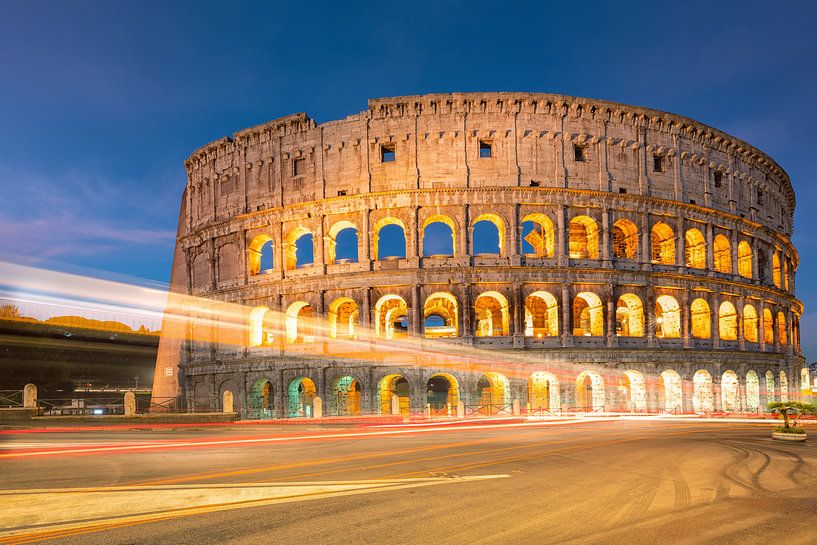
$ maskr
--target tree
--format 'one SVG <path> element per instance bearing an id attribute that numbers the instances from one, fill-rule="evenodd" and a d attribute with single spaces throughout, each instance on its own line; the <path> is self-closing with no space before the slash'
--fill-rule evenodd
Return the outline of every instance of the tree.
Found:
<path id="1" fill-rule="evenodd" d="M 769 402 L 767 407 L 774 412 L 781 414 L 784 420 L 784 424 L 783 429 L 778 431 L 793 432 L 797 429 L 798 424 L 797 419 L 800 415 L 804 414 L 817 412 L 817 408 L 814 404 L 810 403 L 795 401 L 786 401 L 784 402 Z M 792 418 L 792 423 L 790 426 L 790 418 Z"/>
<path id="2" fill-rule="evenodd" d="M 19 308 L 15 305 L 9 304 L 0 305 L 0 319 L 4 319 L 9 320 L 19 319 L 21 316 Z"/>

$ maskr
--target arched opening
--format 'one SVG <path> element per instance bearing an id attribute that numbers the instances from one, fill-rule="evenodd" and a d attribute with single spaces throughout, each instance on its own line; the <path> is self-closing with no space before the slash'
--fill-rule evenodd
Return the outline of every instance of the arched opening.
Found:
<path id="1" fill-rule="evenodd" d="M 719 339 L 726 341 L 732 341 L 737 340 L 737 327 L 738 323 L 736 310 L 733 304 L 728 301 L 724 301 L 720 304 L 718 313 L 719 321 Z"/>
<path id="2" fill-rule="evenodd" d="M 378 338 L 387 339 L 402 338 L 408 336 L 408 309 L 406 301 L 400 296 L 391 294 L 383 296 L 376 302 L 374 316 L 375 320 L 375 336 Z"/>
<path id="3" fill-rule="evenodd" d="M 773 319 L 771 311 L 769 308 L 763 308 L 763 333 L 764 343 L 770 345 L 774 344 L 774 334 Z"/>
<path id="4" fill-rule="evenodd" d="M 729 241 L 724 235 L 720 234 L 715 236 L 713 244 L 714 264 L 715 270 L 722 273 L 731 274 L 732 270 L 731 249 Z"/>
<path id="5" fill-rule="evenodd" d="M 766 393 L 767 402 L 772 402 L 776 400 L 775 387 L 775 382 L 774 373 L 770 370 L 765 373 L 765 377 Z"/>
<path id="6" fill-rule="evenodd" d="M 333 395 L 331 401 L 331 414 L 337 416 L 356 416 L 361 414 L 362 388 L 359 380 L 352 376 L 347 375 L 339 378 L 334 381 L 333 388 Z"/>
<path id="7" fill-rule="evenodd" d="M 310 418 L 313 414 L 313 403 L 316 396 L 317 398 L 317 390 L 315 384 L 310 378 L 304 377 L 300 377 L 291 381 L 288 388 L 288 416 L 292 418 L 300 417 Z"/>
<path id="8" fill-rule="evenodd" d="M 782 289 L 789 291 L 789 263 L 788 259 L 784 258 L 782 264 Z"/>
<path id="9" fill-rule="evenodd" d="M 358 238 L 357 227 L 351 221 L 345 220 L 337 222 L 330 227 L 328 237 L 325 239 L 327 256 L 327 264 L 333 264 L 352 263 L 358 261 Z"/>
<path id="10" fill-rule="evenodd" d="M 797 313 L 793 313 L 791 317 L 792 321 L 791 342 L 793 346 L 798 347 L 800 346 L 800 317 Z"/>
<path id="11" fill-rule="evenodd" d="M 289 344 L 310 342 L 314 342 L 314 325 L 312 321 L 313 312 L 312 307 L 309 303 L 302 301 L 297 301 L 289 305 L 286 312 L 286 339 Z"/>
<path id="12" fill-rule="evenodd" d="M 760 386 L 759 377 L 756 371 L 752 370 L 748 370 L 746 377 L 746 409 L 752 411 L 762 412 L 762 408 L 760 404 Z"/>
<path id="13" fill-rule="evenodd" d="M 781 288 L 781 263 L 778 251 L 774 251 L 772 255 L 772 273 L 774 286 Z"/>
<path id="14" fill-rule="evenodd" d="M 329 335 L 330 339 L 357 339 L 357 327 L 359 323 L 359 308 L 356 302 L 350 298 L 346 297 L 341 297 L 333 301 L 329 306 Z"/>
<path id="15" fill-rule="evenodd" d="M 473 219 L 472 226 L 473 231 L 472 233 L 473 255 L 485 254 L 496 255 L 505 255 L 505 250 L 506 228 L 504 220 L 499 215 L 488 213 L 484 213 Z"/>
<path id="16" fill-rule="evenodd" d="M 702 233 L 698 229 L 692 228 L 686 231 L 685 240 L 685 261 L 687 267 L 702 269 L 706 268 L 706 242 Z"/>
<path id="17" fill-rule="evenodd" d="M 591 371 L 583 371 L 578 376 L 576 382 L 576 408 L 580 411 L 603 411 L 605 404 L 604 382 L 602 378 L 598 373 Z"/>
<path id="18" fill-rule="evenodd" d="M 787 329 L 786 318 L 785 314 L 780 310 L 777 315 L 778 335 L 779 342 L 781 346 L 785 346 L 788 344 L 787 333 Z"/>
<path id="19" fill-rule="evenodd" d="M 409 415 L 410 411 L 410 385 L 407 379 L 403 376 L 399 374 L 390 374 L 385 376 L 380 380 L 378 390 L 378 404 L 381 414 L 392 414 L 392 399 L 397 396 L 399 407 L 399 413 L 403 415 Z"/>
<path id="20" fill-rule="evenodd" d="M 767 254 L 762 249 L 758 249 L 758 276 L 760 281 L 765 284 L 768 283 L 768 273 L 769 271 Z"/>
<path id="21" fill-rule="evenodd" d="M 709 413 L 714 411 L 714 400 L 711 374 L 704 370 L 697 370 L 693 377 L 693 410 L 697 413 Z"/>
<path id="22" fill-rule="evenodd" d="M 457 380 L 451 375 L 442 373 L 438 373 L 430 377 L 427 383 L 427 402 L 433 414 L 440 415 L 449 415 L 456 414 L 457 406 L 459 402 L 459 385 Z"/>
<path id="23" fill-rule="evenodd" d="M 738 271 L 740 276 L 747 278 L 753 278 L 753 260 L 752 249 L 748 242 L 744 240 L 738 244 Z"/>
<path id="24" fill-rule="evenodd" d="M 739 395 L 739 380 L 736 373 L 732 370 L 728 370 L 723 373 L 721 380 L 721 394 L 722 412 L 736 412 L 740 410 Z"/>
<path id="25" fill-rule="evenodd" d="M 254 307 L 250 312 L 249 319 L 249 346 L 254 347 L 271 346 L 274 341 L 274 331 L 275 329 L 274 316 L 271 310 L 265 306 Z"/>
<path id="26" fill-rule="evenodd" d="M 743 332 L 745 341 L 754 343 L 758 342 L 758 317 L 754 306 L 748 304 L 743 307 Z"/>
<path id="27" fill-rule="evenodd" d="M 488 372 L 481 376 L 477 383 L 477 392 L 479 396 L 477 412 L 481 414 L 496 414 L 502 412 L 510 413 L 511 395 L 509 382 L 506 376 L 495 372 Z"/>
<path id="28" fill-rule="evenodd" d="M 422 228 L 423 240 L 422 255 L 425 257 L 447 257 L 455 255 L 456 243 L 455 237 L 456 231 L 454 220 L 449 216 L 442 214 L 434 214 L 426 218 Z"/>
<path id="29" fill-rule="evenodd" d="M 443 292 L 436 292 L 427 298 L 424 305 L 424 334 L 426 338 L 456 337 L 458 334 L 458 303 L 456 299 L 452 294 Z"/>
<path id="30" fill-rule="evenodd" d="M 654 310 L 655 314 L 655 335 L 659 338 L 681 338 L 681 327 L 680 308 L 678 302 L 673 296 L 666 295 L 657 296 Z"/>
<path id="31" fill-rule="evenodd" d="M 193 412 L 208 412 L 214 409 L 213 404 L 213 395 L 208 385 L 204 383 L 200 383 L 195 386 L 193 396 Z"/>
<path id="32" fill-rule="evenodd" d="M 618 299 L 616 310 L 616 332 L 617 336 L 626 337 L 640 337 L 644 336 L 644 318 L 643 305 L 641 299 L 637 296 L 633 294 L 624 294 Z"/>
<path id="33" fill-rule="evenodd" d="M 299 226 L 291 231 L 287 236 L 286 241 L 286 270 L 292 270 L 307 267 L 311 267 L 314 263 L 314 256 L 313 233 L 308 229 L 302 226 Z"/>
<path id="34" fill-rule="evenodd" d="M 667 223 L 659 222 L 653 226 L 651 233 L 651 259 L 652 263 L 666 265 L 674 265 L 676 257 L 675 238 L 673 229 Z"/>
<path id="35" fill-rule="evenodd" d="M 273 402 L 273 388 L 270 379 L 259 379 L 254 382 L 251 390 L 249 402 L 249 417 L 252 419 L 269 418 L 272 416 Z"/>
<path id="36" fill-rule="evenodd" d="M 534 413 L 548 411 L 557 411 L 560 407 L 559 384 L 557 379 L 553 374 L 539 371 L 532 374 L 528 381 L 528 403 L 530 412 Z"/>
<path id="37" fill-rule="evenodd" d="M 555 250 L 555 231 L 553 222 L 548 216 L 542 213 L 532 213 L 523 217 L 522 222 L 522 238 L 523 254 L 535 257 L 539 257 L 550 258 L 554 256 Z"/>
<path id="38" fill-rule="evenodd" d="M 573 304 L 573 332 L 574 336 L 604 336 L 604 325 L 603 306 L 600 298 L 595 294 L 591 292 L 583 292 L 576 295 Z"/>
<path id="39" fill-rule="evenodd" d="M 406 257 L 406 243 L 405 226 L 401 220 L 391 217 L 380 219 L 374 226 L 374 249 L 373 254 L 375 260 L 401 259 Z"/>
<path id="40" fill-rule="evenodd" d="M 622 394 L 622 398 L 626 400 L 626 410 L 640 412 L 646 410 L 646 386 L 644 377 L 639 371 L 629 370 L 624 372 L 619 384 L 619 389 Z"/>
<path id="41" fill-rule="evenodd" d="M 780 401 L 785 402 L 789 401 L 788 390 L 788 384 L 786 372 L 784 370 L 780 370 L 779 374 L 780 388 Z"/>
<path id="42" fill-rule="evenodd" d="M 599 233 L 597 223 L 591 218 L 587 216 L 579 216 L 572 218 L 569 224 L 569 254 L 571 259 L 599 259 Z"/>
<path id="43" fill-rule="evenodd" d="M 659 406 L 665 411 L 679 414 L 683 412 L 683 407 L 682 380 L 679 374 L 673 370 L 666 370 L 661 373 L 658 386 Z"/>
<path id="44" fill-rule="evenodd" d="M 708 304 L 703 298 L 698 298 L 693 301 L 690 308 L 691 314 L 691 333 L 693 338 L 702 339 L 709 339 L 711 336 L 711 312 Z"/>
<path id="45" fill-rule="evenodd" d="M 620 219 L 614 223 L 611 233 L 612 250 L 614 258 L 621 259 L 627 259 L 631 260 L 636 259 L 638 248 L 638 228 L 632 221 L 625 219 Z"/>
<path id="46" fill-rule="evenodd" d="M 248 249 L 248 275 L 255 275 L 270 272 L 274 269 L 274 262 L 273 239 L 264 233 L 253 238 Z"/>
<path id="47" fill-rule="evenodd" d="M 539 338 L 548 336 L 553 337 L 559 336 L 559 312 L 557 300 L 551 293 L 544 291 L 537 291 L 532 293 L 526 298 L 525 305 L 525 336 Z"/>
<path id="48" fill-rule="evenodd" d="M 475 328 L 474 334 L 479 337 L 502 336 L 507 336 L 509 333 L 509 307 L 507 299 L 501 294 L 495 291 L 488 291 L 479 295 L 474 302 Z"/>

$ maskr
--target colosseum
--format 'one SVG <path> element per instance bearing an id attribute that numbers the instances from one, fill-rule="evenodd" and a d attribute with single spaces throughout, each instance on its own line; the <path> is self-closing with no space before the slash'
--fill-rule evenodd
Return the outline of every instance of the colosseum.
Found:
<path id="1" fill-rule="evenodd" d="M 190 408 L 219 410 L 228 397 L 242 417 L 277 418 L 331 415 L 422 413 L 436 415 L 591 412 L 759 412 L 772 400 L 799 399 L 810 385 L 800 348 L 798 323 L 804 308 L 794 295 L 798 255 L 790 240 L 795 197 L 788 175 L 771 157 L 739 139 L 683 116 L 605 101 L 534 93 L 461 93 L 372 99 L 364 112 L 319 125 L 304 113 L 283 117 L 207 144 L 189 156 L 171 282 L 172 295 L 163 331 L 154 384 L 154 401 L 181 396 Z"/>

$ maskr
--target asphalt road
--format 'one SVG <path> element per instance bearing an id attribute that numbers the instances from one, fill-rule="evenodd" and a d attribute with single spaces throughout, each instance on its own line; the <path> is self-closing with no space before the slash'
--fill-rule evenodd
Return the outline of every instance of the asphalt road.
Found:
<path id="1" fill-rule="evenodd" d="M 564 425 L 482 425 L 453 427 L 421 426 L 410 428 L 378 427 L 337 430 L 283 430 L 270 427 L 216 428 L 194 431 L 101 431 L 0 435 L 0 544 L 38 542 L 76 544 L 337 544 L 371 543 L 500 544 L 746 544 L 778 542 L 808 545 L 817 543 L 817 428 L 811 441 L 795 445 L 770 440 L 770 424 L 617 420 Z"/>

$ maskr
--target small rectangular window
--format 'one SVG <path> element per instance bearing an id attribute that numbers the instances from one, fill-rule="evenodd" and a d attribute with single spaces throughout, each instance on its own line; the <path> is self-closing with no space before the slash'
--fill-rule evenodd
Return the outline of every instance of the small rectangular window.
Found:
<path id="1" fill-rule="evenodd" d="M 340 196 L 346 196 L 347 194 L 347 190 L 343 189 L 345 190 L 338 190 L 337 195 Z"/>
<path id="2" fill-rule="evenodd" d="M 396 148 L 394 143 L 385 143 L 381 145 L 381 162 L 385 163 L 388 162 L 394 162 L 396 159 Z"/>
<path id="3" fill-rule="evenodd" d="M 663 172 L 664 170 L 664 165 L 663 156 L 659 155 L 654 155 L 653 160 L 654 172 Z"/>
<path id="4" fill-rule="evenodd" d="M 479 140 L 479 158 L 492 158 L 492 142 L 484 140 Z"/>
<path id="5" fill-rule="evenodd" d="M 622 187 L 619 187 L 619 193 L 621 194 L 625 194 L 627 193 L 627 189 Z"/>
<path id="6" fill-rule="evenodd" d="M 578 162 L 582 162 L 586 161 L 586 147 L 581 145 L 575 145 L 575 143 L 573 147 L 574 153 L 574 161 Z"/>
<path id="7" fill-rule="evenodd" d="M 302 176 L 305 172 L 305 158 L 296 158 L 293 162 L 293 176 Z"/>
<path id="8" fill-rule="evenodd" d="M 540 187 L 540 182 L 538 181 L 531 180 L 530 183 L 530 187 Z"/>
<path id="9" fill-rule="evenodd" d="M 689 203 L 693 205 L 697 204 L 695 203 L 697 202 L 693 199 L 689 199 Z"/>
<path id="10" fill-rule="evenodd" d="M 716 188 L 720 188 L 722 187 L 723 177 L 723 173 L 719 171 L 715 171 L 714 174 L 714 187 Z"/>

